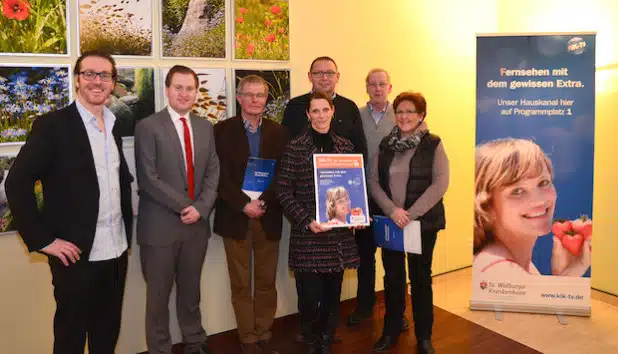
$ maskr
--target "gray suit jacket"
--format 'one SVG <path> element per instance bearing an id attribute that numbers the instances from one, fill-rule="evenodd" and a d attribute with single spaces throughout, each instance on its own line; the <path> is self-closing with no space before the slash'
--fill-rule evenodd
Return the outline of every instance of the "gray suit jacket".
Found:
<path id="1" fill-rule="evenodd" d="M 135 158 L 138 183 L 139 203 L 137 226 L 137 241 L 139 245 L 167 246 L 187 235 L 201 235 L 208 239 L 211 234 L 209 219 L 216 197 L 219 178 L 219 163 L 216 151 L 212 124 L 206 120 L 192 115 L 190 116 L 193 133 L 194 159 L 195 201 L 188 197 L 187 179 L 182 147 L 177 132 L 166 108 L 142 120 L 137 124 L 135 132 Z M 201 214 L 200 222 L 187 226 L 181 222 L 180 211 L 192 204 Z"/>

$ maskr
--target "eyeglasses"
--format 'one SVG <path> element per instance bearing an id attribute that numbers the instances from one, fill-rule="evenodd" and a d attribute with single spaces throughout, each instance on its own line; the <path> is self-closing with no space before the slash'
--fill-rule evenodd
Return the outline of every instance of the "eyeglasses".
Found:
<path id="1" fill-rule="evenodd" d="M 410 115 L 420 113 L 415 110 L 399 110 L 394 113 L 397 115 L 401 115 L 399 116 L 406 115 Z"/>
<path id="2" fill-rule="evenodd" d="M 372 84 L 367 84 L 368 87 L 377 88 L 377 87 L 384 88 L 385 88 L 390 84 L 386 83 L 370 83 Z"/>
<path id="3" fill-rule="evenodd" d="M 112 73 L 106 72 L 104 72 L 84 71 L 78 72 L 83 76 L 85 80 L 90 81 L 94 81 L 98 75 L 100 77 L 101 81 L 106 82 L 113 81 L 111 80 L 115 77 Z"/>
<path id="4" fill-rule="evenodd" d="M 239 92 L 238 95 L 241 96 L 248 98 L 252 98 L 263 99 L 267 97 L 268 96 L 264 93 L 257 93 L 243 92 Z"/>
<path id="5" fill-rule="evenodd" d="M 311 72 L 312 76 L 319 78 L 323 77 L 325 76 L 329 78 L 333 78 L 337 73 L 332 71 L 318 71 L 314 72 Z"/>

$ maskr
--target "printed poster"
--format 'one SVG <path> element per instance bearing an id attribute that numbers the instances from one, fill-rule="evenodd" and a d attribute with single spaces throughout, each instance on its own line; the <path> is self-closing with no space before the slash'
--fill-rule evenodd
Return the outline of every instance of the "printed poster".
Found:
<path id="1" fill-rule="evenodd" d="M 334 227 L 346 227 L 362 225 L 369 226 L 369 214 L 366 183 L 364 169 L 364 162 L 362 154 L 314 154 L 314 170 L 316 201 L 316 221 Z"/>

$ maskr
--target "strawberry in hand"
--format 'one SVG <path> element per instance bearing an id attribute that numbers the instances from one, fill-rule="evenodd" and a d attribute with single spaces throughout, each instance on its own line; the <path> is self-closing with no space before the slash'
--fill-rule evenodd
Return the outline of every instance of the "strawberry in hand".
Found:
<path id="1" fill-rule="evenodd" d="M 563 237 L 565 233 L 569 232 L 572 228 L 571 222 L 567 220 L 557 220 L 552 226 L 552 233 L 561 240 L 562 240 Z"/>
<path id="2" fill-rule="evenodd" d="M 579 218 L 573 221 L 572 224 L 572 228 L 575 233 L 580 234 L 587 240 L 588 239 L 592 238 L 592 221 L 585 215 L 584 215 Z"/>
<path id="3" fill-rule="evenodd" d="M 554 235 L 554 243 L 551 262 L 553 275 L 572 276 L 582 276 L 590 266 L 591 262 L 591 253 L 592 221 L 586 216 L 582 216 L 581 218 L 571 221 L 558 220 L 552 226 L 552 231 Z"/>

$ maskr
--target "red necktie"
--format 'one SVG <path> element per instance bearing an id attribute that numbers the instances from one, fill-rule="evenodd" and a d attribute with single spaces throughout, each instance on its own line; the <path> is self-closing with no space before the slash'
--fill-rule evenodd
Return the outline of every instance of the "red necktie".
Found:
<path id="1" fill-rule="evenodd" d="M 180 119 L 183 124 L 184 134 L 184 138 L 185 154 L 187 166 L 187 174 L 188 194 L 191 199 L 194 199 L 194 172 L 193 157 L 191 139 L 189 128 L 185 118 L 181 117 Z"/>

